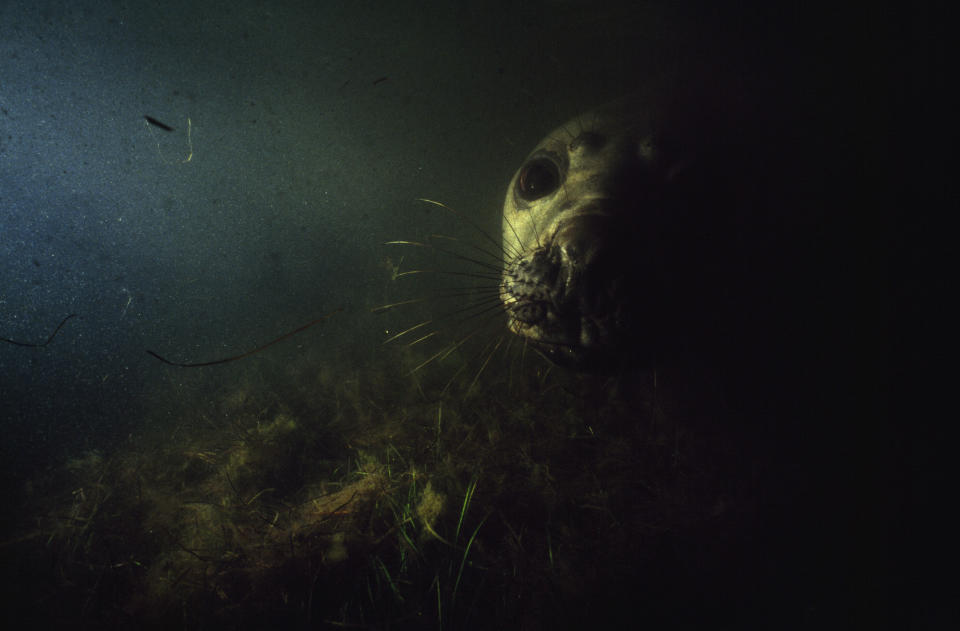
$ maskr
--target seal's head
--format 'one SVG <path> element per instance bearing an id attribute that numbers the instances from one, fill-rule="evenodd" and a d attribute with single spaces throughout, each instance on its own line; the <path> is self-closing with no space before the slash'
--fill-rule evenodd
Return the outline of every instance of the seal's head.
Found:
<path id="1" fill-rule="evenodd" d="M 506 258 L 499 293 L 509 318 L 508 327 L 557 363 L 589 370 L 606 370 L 637 353 L 652 351 L 650 341 L 659 334 L 670 311 L 664 308 L 668 287 L 675 279 L 667 266 L 673 265 L 664 253 L 675 229 L 673 221 L 691 201 L 676 182 L 682 180 L 688 157 L 681 142 L 675 142 L 648 109 L 641 107 L 635 99 L 626 99 L 574 120 L 547 136 L 530 154 L 512 178 L 503 208 L 503 241 Z"/>

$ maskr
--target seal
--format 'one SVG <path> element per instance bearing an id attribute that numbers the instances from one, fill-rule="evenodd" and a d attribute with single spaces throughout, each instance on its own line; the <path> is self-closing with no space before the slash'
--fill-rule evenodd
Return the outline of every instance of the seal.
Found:
<path id="1" fill-rule="evenodd" d="M 724 165 L 724 159 L 707 150 L 717 138 L 706 132 L 705 118 L 673 108 L 658 110 L 633 95 L 576 118 L 547 135 L 532 151 L 511 179 L 503 207 L 502 240 L 505 259 L 499 290 L 501 302 L 508 315 L 508 328 L 556 363 L 590 371 L 605 371 L 654 354 L 665 336 L 694 310 L 703 308 L 710 291 L 709 259 L 719 213 L 705 212 L 724 206 L 725 168 L 701 169 L 703 162 Z M 696 293 L 698 305 L 686 300 Z"/>

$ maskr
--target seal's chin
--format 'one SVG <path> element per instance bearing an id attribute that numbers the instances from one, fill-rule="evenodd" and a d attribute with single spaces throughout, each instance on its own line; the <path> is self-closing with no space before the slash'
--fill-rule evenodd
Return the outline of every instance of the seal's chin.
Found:
<path id="1" fill-rule="evenodd" d="M 561 326 L 551 330 L 546 327 L 532 326 L 512 319 L 508 324 L 511 331 L 525 339 L 530 345 L 555 364 L 584 371 L 607 370 L 618 355 L 616 346 L 605 344 L 591 338 L 592 334 L 596 332 L 595 325 L 589 323 L 581 329 L 584 334 L 580 336 L 570 335 L 570 326 Z"/>

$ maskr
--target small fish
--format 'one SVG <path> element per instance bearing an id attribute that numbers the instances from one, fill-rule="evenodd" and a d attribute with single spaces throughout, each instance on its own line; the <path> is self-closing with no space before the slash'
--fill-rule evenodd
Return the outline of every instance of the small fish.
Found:
<path id="1" fill-rule="evenodd" d="M 389 76 L 383 76 L 373 81 L 373 85 L 376 85 L 387 80 Z"/>
<path id="2" fill-rule="evenodd" d="M 145 115 L 144 117 L 146 121 L 150 124 L 160 128 L 165 131 L 171 132 L 175 129 L 171 127 L 148 115 Z"/>

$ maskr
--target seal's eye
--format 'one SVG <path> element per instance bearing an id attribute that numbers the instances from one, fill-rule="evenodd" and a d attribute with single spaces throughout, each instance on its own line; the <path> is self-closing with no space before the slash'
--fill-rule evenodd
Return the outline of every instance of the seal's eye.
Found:
<path id="1" fill-rule="evenodd" d="M 517 182 L 517 191 L 520 197 L 526 201 L 533 201 L 550 194 L 558 188 L 560 180 L 560 174 L 558 168 L 553 162 L 545 158 L 537 158 L 522 166 Z"/>

